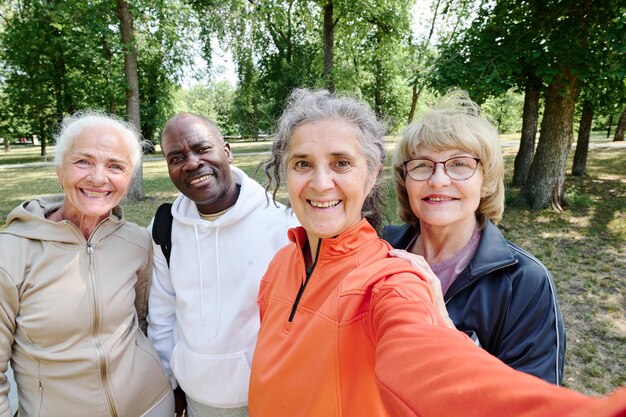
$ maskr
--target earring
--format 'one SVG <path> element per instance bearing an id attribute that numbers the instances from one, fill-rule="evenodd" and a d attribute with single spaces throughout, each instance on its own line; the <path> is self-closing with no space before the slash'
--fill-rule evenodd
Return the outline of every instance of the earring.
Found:
<path id="1" fill-rule="evenodd" d="M 62 189 L 64 189 L 62 184 L 59 184 L 59 188 Z"/>

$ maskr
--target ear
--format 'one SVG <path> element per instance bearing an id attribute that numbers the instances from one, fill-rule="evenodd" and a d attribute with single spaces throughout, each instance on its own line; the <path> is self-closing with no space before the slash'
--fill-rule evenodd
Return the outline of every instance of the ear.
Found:
<path id="1" fill-rule="evenodd" d="M 232 151 L 229 143 L 225 141 L 224 146 L 224 150 L 227 156 L 229 164 L 230 163 L 232 163 L 234 159 Z"/>
<path id="2" fill-rule="evenodd" d="M 59 184 L 60 187 L 63 188 L 63 171 L 61 167 L 62 166 L 57 166 L 56 171 L 57 176 Z"/>

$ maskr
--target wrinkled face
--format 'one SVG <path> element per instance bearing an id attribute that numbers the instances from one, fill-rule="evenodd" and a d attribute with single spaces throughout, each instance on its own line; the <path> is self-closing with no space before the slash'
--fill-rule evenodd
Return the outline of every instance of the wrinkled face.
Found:
<path id="1" fill-rule="evenodd" d="M 416 181 L 410 177 L 406 176 L 406 186 L 412 211 L 420 219 L 420 223 L 432 226 L 449 226 L 476 222 L 475 214 L 480 202 L 483 179 L 482 167 L 480 163 L 474 175 L 465 180 L 453 180 L 444 173 L 442 164 L 437 164 L 434 172 L 428 180 Z M 420 146 L 414 151 L 413 158 L 426 158 L 435 161 L 444 161 L 450 158 L 462 156 L 473 157 L 477 156 L 463 151 L 453 149 L 439 152 L 426 147 Z"/>
<path id="2" fill-rule="evenodd" d="M 296 128 L 291 137 L 287 157 L 287 186 L 290 203 L 298 219 L 307 232 L 309 241 L 336 236 L 355 225 L 361 220 L 361 212 L 364 201 L 374 185 L 376 175 L 368 173 L 367 162 L 361 148 L 355 127 L 344 121 L 336 119 L 326 119 L 304 124 Z"/>
<path id="3" fill-rule="evenodd" d="M 185 119 L 170 127 L 164 135 L 161 143 L 167 164 L 170 178 L 180 192 L 196 203 L 201 213 L 214 213 L 224 210 L 233 205 L 236 200 L 236 185 L 229 166 L 232 161 L 232 155 L 230 147 L 227 143 L 222 143 L 210 133 L 202 122 L 192 119 Z"/>
<path id="4" fill-rule="evenodd" d="M 95 217 L 100 218 L 108 215 L 112 209 L 123 199 L 129 188 L 133 173 L 133 169 L 131 161 L 131 151 L 119 132 L 112 128 L 104 126 L 95 126 L 85 129 L 76 137 L 63 159 L 62 165 L 57 168 L 57 174 L 60 184 L 64 189 L 66 196 L 64 204 L 65 214 L 70 217 L 78 216 Z"/>

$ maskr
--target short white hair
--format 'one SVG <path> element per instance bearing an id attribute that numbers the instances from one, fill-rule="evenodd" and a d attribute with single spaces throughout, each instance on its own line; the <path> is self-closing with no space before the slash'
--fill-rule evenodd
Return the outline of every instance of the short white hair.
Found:
<path id="1" fill-rule="evenodd" d="M 140 140 L 139 135 L 133 125 L 120 119 L 116 116 L 95 111 L 82 111 L 69 116 L 65 117 L 61 125 L 59 132 L 55 137 L 55 163 L 56 167 L 60 167 L 63 163 L 67 153 L 71 148 L 74 141 L 85 129 L 99 126 L 111 128 L 117 131 L 126 143 L 130 152 L 131 161 L 133 171 L 137 169 L 143 152 L 144 142 Z"/>

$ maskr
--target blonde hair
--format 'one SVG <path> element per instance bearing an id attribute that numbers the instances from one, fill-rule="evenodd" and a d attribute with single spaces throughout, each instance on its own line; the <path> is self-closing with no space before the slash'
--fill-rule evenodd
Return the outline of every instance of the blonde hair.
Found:
<path id="1" fill-rule="evenodd" d="M 476 211 L 476 218 L 482 228 L 490 220 L 495 224 L 501 220 L 504 207 L 504 163 L 497 130 L 481 113 L 480 107 L 470 99 L 465 91 L 455 90 L 444 96 L 434 108 L 427 112 L 417 121 L 407 126 L 396 146 L 393 162 L 394 179 L 398 204 L 399 217 L 408 224 L 417 225 L 419 220 L 412 211 L 406 186 L 406 175 L 404 162 L 413 158 L 417 147 L 424 146 L 437 151 L 456 149 L 470 153 L 480 159 L 483 167 L 483 180 L 480 203 Z"/>

